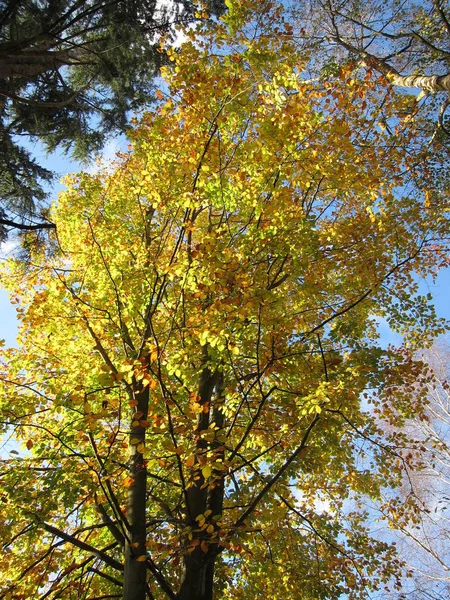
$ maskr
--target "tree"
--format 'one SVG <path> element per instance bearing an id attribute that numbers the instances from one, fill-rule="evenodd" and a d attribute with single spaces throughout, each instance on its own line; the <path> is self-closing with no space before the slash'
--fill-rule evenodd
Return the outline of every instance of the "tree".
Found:
<path id="1" fill-rule="evenodd" d="M 416 132 L 420 137 L 428 139 L 427 149 L 429 158 L 439 153 L 445 153 L 448 161 L 450 128 L 449 115 L 450 67 L 448 38 L 450 17 L 445 3 L 440 0 L 399 2 L 395 0 L 381 3 L 376 0 L 343 2 L 339 0 L 317 0 L 308 5 L 301 3 L 292 3 L 293 34 L 311 57 L 309 66 L 313 76 L 322 81 L 332 81 L 343 65 L 354 73 L 357 79 L 362 80 L 367 75 L 376 74 L 384 84 L 389 83 L 397 94 L 409 99 L 397 116 L 402 119 L 419 120 L 422 127 Z M 395 129 L 396 120 L 390 121 L 383 112 L 383 105 L 379 105 L 379 125 L 389 131 Z M 434 169 L 432 163 L 428 158 L 434 182 L 445 179 L 448 169 Z M 413 156 L 412 160 L 421 161 L 423 156 Z M 428 187 L 428 183 L 422 182 L 422 187 Z"/>
<path id="2" fill-rule="evenodd" d="M 433 152 L 438 151 L 433 145 L 434 138 L 438 137 L 440 151 L 444 150 L 448 156 L 449 116 L 450 69 L 448 37 L 450 30 L 450 18 L 445 3 L 440 0 L 432 0 L 420 3 L 413 1 L 381 3 L 376 0 L 368 2 L 342 2 L 338 0 L 319 0 L 313 4 L 315 15 L 309 16 L 308 35 L 325 54 L 320 67 L 322 76 L 326 77 L 336 71 L 341 63 L 353 65 L 355 71 L 374 71 L 386 79 L 399 93 L 408 94 L 411 100 L 405 116 L 412 119 L 419 114 L 428 116 L 428 123 L 423 132 L 428 135 Z M 305 22 L 304 9 L 297 10 L 299 28 Z M 302 34 L 306 33 L 303 25 Z"/>
<path id="3" fill-rule="evenodd" d="M 423 467 L 420 471 L 409 473 L 403 484 L 403 503 L 407 503 L 413 497 L 418 506 L 415 519 L 411 522 L 404 518 L 401 501 L 396 511 L 386 515 L 391 531 L 395 532 L 400 555 L 405 558 L 411 571 L 411 579 L 404 584 L 402 593 L 417 600 L 440 600 L 448 596 L 450 585 L 450 559 L 448 549 L 448 542 L 450 535 L 447 510 L 448 512 L 450 461 L 449 434 L 450 410 L 448 377 L 449 371 L 449 352 L 448 341 L 438 340 L 431 348 L 420 352 L 421 357 L 431 370 L 427 387 L 427 402 L 421 419 L 414 418 L 406 422 L 405 431 L 411 438 L 421 440 L 421 447 Z M 401 598 L 403 594 L 397 594 L 392 597 Z"/>
<path id="4" fill-rule="evenodd" d="M 1 406 L 4 430 L 25 445 L 3 461 L 2 558 L 4 600 L 34 597 L 208 600 L 214 598 L 363 598 L 402 573 L 394 547 L 372 536 L 361 507 L 366 496 L 382 501 L 383 491 L 401 486 L 403 469 L 414 467 L 417 452 L 400 428 L 405 419 L 423 411 L 426 376 L 411 350 L 444 329 L 426 298 L 419 296 L 413 274 L 434 272 L 444 260 L 448 222 L 439 199 L 411 186 L 408 149 L 417 147 L 416 121 L 399 122 L 394 136 L 375 126 L 379 102 L 393 119 L 405 102 L 369 75 L 361 84 L 345 69 L 326 87 L 307 79 L 302 68 L 307 59 L 296 45 L 282 4 L 233 0 L 220 23 L 199 25 L 180 53 L 168 51 L 174 65 L 164 70 L 170 92 L 158 91 L 159 105 L 142 117 L 132 134 L 133 150 L 96 175 L 81 174 L 67 179 L 68 189 L 51 210 L 51 220 L 58 226 L 50 253 L 35 253 L 31 262 L 9 261 L 5 279 L 22 320 L 20 347 L 2 351 Z M 379 314 L 404 333 L 410 348 L 382 350 L 373 319 Z M 422 160 L 413 170 L 426 176 L 427 162 Z M 383 420 L 397 426 L 386 430 Z"/>
<path id="5" fill-rule="evenodd" d="M 448 36 L 450 32 L 450 15 L 446 15 L 446 7 L 441 0 L 432 0 L 418 3 L 413 0 L 401 3 L 396 0 L 383 5 L 376 0 L 362 4 L 358 1 L 350 2 L 342 2 L 338 0 L 319 1 L 320 13 L 327 18 L 321 22 L 321 30 L 328 43 L 334 43 L 365 67 L 373 69 L 386 76 L 392 85 L 405 88 L 419 88 L 426 92 L 450 92 L 450 82 Z"/>
<path id="6" fill-rule="evenodd" d="M 194 20 L 195 4 L 189 0 L 177 0 L 163 10 L 155 0 L 140 1 L 130 0 L 68 0 L 60 1 L 14 0 L 0 3 L 0 172 L 2 176 L 0 187 L 0 232 L 4 238 L 11 226 L 25 231 L 36 229 L 36 219 L 42 229 L 54 227 L 39 217 L 42 202 L 46 197 L 45 186 L 52 178 L 52 172 L 38 164 L 30 152 L 19 141 L 22 136 L 41 142 L 49 152 L 59 149 L 72 154 L 77 160 L 84 160 L 102 147 L 105 137 L 125 131 L 128 127 L 130 111 L 135 111 L 154 100 L 154 80 L 165 57 L 159 51 L 159 35 L 173 36 L 172 23 Z M 209 9 L 220 12 L 221 2 L 208 2 Z"/>

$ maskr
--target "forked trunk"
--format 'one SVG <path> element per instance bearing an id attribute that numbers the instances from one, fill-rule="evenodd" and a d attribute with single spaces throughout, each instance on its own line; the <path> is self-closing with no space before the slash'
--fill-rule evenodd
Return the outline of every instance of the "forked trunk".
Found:
<path id="1" fill-rule="evenodd" d="M 209 553 L 205 554 L 201 548 L 198 546 L 193 552 L 185 558 L 185 575 L 178 596 L 178 600 L 213 600 L 213 582 L 215 557 Z"/>
<path id="2" fill-rule="evenodd" d="M 187 509 L 186 524 L 194 529 L 193 538 L 197 543 L 194 550 L 184 556 L 184 563 L 185 571 L 178 595 L 178 600 L 213 600 L 214 576 L 214 568 L 218 551 L 217 542 L 212 540 L 203 530 L 199 532 L 197 518 L 208 510 L 211 517 L 218 517 L 222 514 L 223 496 L 223 473 L 213 470 L 214 485 L 207 485 L 199 468 L 197 481 L 187 491 Z M 197 457 L 206 457 L 206 452 L 212 450 L 216 458 L 223 457 L 223 449 L 217 440 L 210 445 L 202 438 L 201 433 L 209 428 L 212 421 L 220 433 L 223 426 L 223 415 L 220 404 L 222 400 L 223 376 L 220 371 L 211 372 L 207 366 L 202 372 L 199 384 L 199 402 L 204 409 L 199 417 L 197 427 L 198 438 L 197 445 Z M 209 357 L 205 348 L 205 363 Z M 215 389 L 215 397 L 213 402 L 213 393 Z"/>

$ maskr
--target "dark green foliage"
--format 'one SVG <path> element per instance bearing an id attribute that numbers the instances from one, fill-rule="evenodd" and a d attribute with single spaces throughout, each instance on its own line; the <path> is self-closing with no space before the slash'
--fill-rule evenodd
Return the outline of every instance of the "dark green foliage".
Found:
<path id="1" fill-rule="evenodd" d="M 52 173 L 38 164 L 27 149 L 23 147 L 21 139 L 39 140 L 49 152 L 58 149 L 68 152 L 77 160 L 82 161 L 101 149 L 107 137 L 125 131 L 130 113 L 153 101 L 154 79 L 166 57 L 158 51 L 158 34 L 173 35 L 172 23 L 192 21 L 195 17 L 195 3 L 190 0 L 178 0 L 163 11 L 156 9 L 157 0 L 11 0 L 0 2 L 0 226 L 0 236 L 4 239 L 8 217 L 29 225 L 39 219 L 40 205 L 46 196 L 43 185 L 52 179 Z M 223 9 L 224 1 L 210 0 L 210 11 L 218 15 Z"/>

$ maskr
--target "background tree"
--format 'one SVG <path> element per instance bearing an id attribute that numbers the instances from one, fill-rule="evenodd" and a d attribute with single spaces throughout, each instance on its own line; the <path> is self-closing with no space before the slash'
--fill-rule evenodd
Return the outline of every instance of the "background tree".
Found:
<path id="1" fill-rule="evenodd" d="M 416 440 L 422 439 L 421 447 L 423 467 L 420 471 L 409 473 L 403 485 L 403 502 L 408 503 L 412 495 L 419 509 L 413 522 L 407 522 L 404 518 L 401 501 L 395 511 L 385 515 L 391 527 L 391 534 L 396 536 L 399 553 L 407 561 L 411 577 L 404 582 L 402 591 L 392 596 L 398 598 L 413 598 L 417 600 L 440 600 L 447 597 L 450 586 L 450 567 L 449 544 L 450 534 L 448 510 L 448 504 L 450 496 L 450 448 L 449 444 L 450 428 L 449 369 L 449 348 L 447 340 L 439 340 L 429 349 L 418 353 L 431 370 L 427 384 L 427 403 L 424 408 L 422 418 L 414 418 L 405 423 L 405 432 Z"/>
<path id="2" fill-rule="evenodd" d="M 293 3 L 289 6 L 293 13 L 293 34 L 302 45 L 306 39 L 313 49 L 311 65 L 315 74 L 326 80 L 337 74 L 341 65 L 351 65 L 355 73 L 372 71 L 385 78 L 398 92 L 409 96 L 411 101 L 408 109 L 404 111 L 403 117 L 414 118 L 419 113 L 429 115 L 428 137 L 436 136 L 447 145 L 445 150 L 448 155 L 449 117 L 448 113 L 450 85 L 450 47 L 449 42 L 450 20 L 447 3 L 440 0 L 398 2 L 394 0 L 382 3 L 377 0 L 362 3 L 357 0 L 348 2 L 337 0 L 314 0 L 311 4 Z"/>
<path id="3" fill-rule="evenodd" d="M 292 34 L 298 44 L 309 57 L 308 69 L 317 86 L 329 85 L 344 73 L 352 74 L 355 86 L 364 85 L 366 81 L 378 82 L 383 86 L 392 85 L 392 92 L 404 98 L 404 103 L 395 116 L 386 114 L 382 100 L 377 107 L 378 116 L 373 125 L 384 129 L 395 138 L 398 123 L 412 120 L 416 122 L 417 146 L 403 147 L 410 155 L 409 177 L 404 182 L 412 188 L 429 189 L 429 202 L 434 202 L 436 195 L 440 195 L 440 203 L 447 193 L 448 185 L 450 118 L 450 55 L 449 30 L 450 16 L 447 3 L 440 0 L 396 2 L 360 1 L 318 0 L 309 4 L 291 3 L 288 10 L 292 10 Z M 420 163 L 427 164 L 427 168 L 415 169 Z M 439 154 L 440 160 L 434 160 Z"/>
<path id="4" fill-rule="evenodd" d="M 0 234 L 4 237 L 9 227 L 25 230 L 36 229 L 36 218 L 40 228 L 53 227 L 39 218 L 42 201 L 46 198 L 45 185 L 53 178 L 53 173 L 36 162 L 31 152 L 19 141 L 25 136 L 29 142 L 39 141 L 47 151 L 61 150 L 70 153 L 77 160 L 85 160 L 102 147 L 106 137 L 127 130 L 129 115 L 154 100 L 154 81 L 165 58 L 159 49 L 159 37 L 164 35 L 170 38 L 174 35 L 173 24 L 195 20 L 196 3 L 189 0 L 180 0 L 160 6 L 155 0 L 68 0 L 60 1 L 13 0 L 0 3 Z M 220 12 L 222 2 L 209 2 L 208 9 Z"/>
<path id="5" fill-rule="evenodd" d="M 432 0 L 418 3 L 413 0 L 402 2 L 394 1 L 382 4 L 376 0 L 362 4 L 358 1 L 345 3 L 338 0 L 319 1 L 317 5 L 325 19 L 321 21 L 321 29 L 324 35 L 323 41 L 337 45 L 349 57 L 367 68 L 371 68 L 386 76 L 393 86 L 407 88 L 418 88 L 426 92 L 450 92 L 450 46 L 449 42 L 450 24 L 450 17 L 447 4 L 441 0 Z"/>
<path id="6" fill-rule="evenodd" d="M 160 104 L 142 118 L 132 135 L 133 151 L 103 173 L 73 176 L 50 215 L 57 228 L 52 256 L 35 253 L 30 264 L 11 259 L 5 278 L 22 320 L 20 347 L 2 352 L 1 406 L 3 428 L 24 444 L 22 452 L 5 460 L 2 475 L 3 598 L 97 598 L 207 600 L 213 598 L 363 598 L 402 574 L 395 548 L 372 537 L 362 506 L 368 495 L 376 503 L 402 483 L 404 468 L 414 468 L 417 447 L 401 428 L 406 419 L 422 412 L 424 394 L 417 393 L 417 382 L 424 382 L 421 362 L 413 361 L 412 350 L 444 329 L 426 298 L 418 295 L 414 276 L 436 272 L 444 259 L 448 222 L 438 194 L 434 202 L 409 179 L 409 148 L 418 146 L 417 121 L 400 122 L 394 135 L 376 127 L 380 102 L 388 118 L 395 118 L 405 101 L 368 75 L 361 86 L 348 69 L 326 86 L 307 79 L 306 58 L 295 42 L 283 3 L 235 0 L 220 24 L 199 26 L 165 72 L 170 93 L 159 91 Z M 410 348 L 382 350 L 373 317 L 382 316 L 404 334 Z M 425 160 L 414 167 L 418 174 L 429 168 Z"/>

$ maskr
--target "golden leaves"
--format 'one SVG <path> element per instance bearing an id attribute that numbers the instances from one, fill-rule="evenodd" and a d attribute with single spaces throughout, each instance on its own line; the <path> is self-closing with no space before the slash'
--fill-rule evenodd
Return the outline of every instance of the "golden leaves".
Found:
<path id="1" fill-rule="evenodd" d="M 132 151 L 108 172 L 74 179 L 54 213 L 62 252 L 12 272 L 16 296 L 23 299 L 23 351 L 14 352 L 7 371 L 25 386 L 14 394 L 2 383 L 6 415 L 25 415 L 21 434 L 34 459 L 44 446 L 55 470 L 69 455 L 50 515 L 66 515 L 78 505 L 81 525 L 96 526 L 88 501 L 100 485 L 111 488 L 122 510 L 134 490 L 130 454 L 137 468 L 146 469 L 153 494 L 146 499 L 148 519 L 162 524 L 149 529 L 149 548 L 160 564 L 176 570 L 175 560 L 184 552 L 209 552 L 219 546 L 242 556 L 238 563 L 248 569 L 248 598 L 255 580 L 269 587 L 266 596 L 280 594 L 273 581 L 296 585 L 285 572 L 299 572 L 298 552 L 320 558 L 324 578 L 335 560 L 329 547 L 310 535 L 301 514 L 336 534 L 333 544 L 348 538 L 339 502 L 345 502 L 349 488 L 375 494 L 380 478 L 376 469 L 365 475 L 354 468 L 355 435 L 350 423 L 360 431 L 371 431 L 375 422 L 361 407 L 361 395 L 368 389 L 396 389 L 413 368 L 397 373 L 391 365 L 398 359 L 377 348 L 372 317 L 378 310 L 392 315 L 392 297 L 400 307 L 392 318 L 403 327 L 415 327 L 427 313 L 423 307 L 408 322 L 413 282 L 406 263 L 429 230 L 430 214 L 425 219 L 420 200 L 395 196 L 406 161 L 399 150 L 365 118 L 372 108 L 370 95 L 349 67 L 337 81 L 307 82 L 301 70 L 304 58 L 294 45 L 293 28 L 266 2 L 267 19 L 258 24 L 262 34 L 247 40 L 248 23 L 262 3 L 234 2 L 236 39 L 223 21 L 214 25 L 228 51 L 211 56 L 206 41 L 170 55 L 178 70 L 169 74 L 173 96 L 165 104 L 163 91 L 157 91 L 158 104 L 134 128 Z M 188 524 L 186 498 L 193 491 L 204 499 L 200 514 Z M 377 468 L 398 470 L 389 457 L 376 451 Z M 215 515 L 205 507 L 222 492 L 223 514 Z M 263 490 L 249 517 L 252 527 L 235 525 Z M 331 508 L 324 518 L 316 506 L 322 493 Z M 227 555 L 222 565 L 236 582 L 240 579 Z M 396 399 L 387 400 L 383 415 L 395 415 Z M 372 551 L 362 532 L 358 552 Z M 89 539 L 107 545 L 98 532 L 93 526 Z M 426 211 L 433 211 L 434 196 L 426 194 Z M 287 569 L 280 577 L 258 570 Z M 304 438 L 310 425 L 317 422 L 306 447 Z M 382 109 L 394 114 L 387 96 Z M 275 560 L 267 561 L 269 543 Z M 296 587 L 288 597 L 300 597 Z M 351 537 L 346 549 L 356 548 Z"/>
<path id="2" fill-rule="evenodd" d="M 204 478 L 207 479 L 211 476 L 212 472 L 211 466 L 208 464 L 207 464 L 203 467 L 202 467 L 201 471 Z"/>
<path id="3" fill-rule="evenodd" d="M 137 563 L 138 562 L 145 562 L 147 560 L 147 556 L 145 555 L 141 555 L 139 556 L 135 559 Z"/>
<path id="4" fill-rule="evenodd" d="M 185 465 L 189 468 L 193 467 L 195 463 L 195 457 L 194 455 L 190 455 L 186 460 Z"/>

